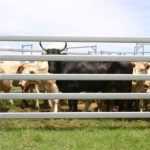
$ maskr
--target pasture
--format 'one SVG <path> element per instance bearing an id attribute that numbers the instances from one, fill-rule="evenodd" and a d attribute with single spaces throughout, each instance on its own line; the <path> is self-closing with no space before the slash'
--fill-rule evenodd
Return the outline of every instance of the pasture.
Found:
<path id="1" fill-rule="evenodd" d="M 96 150 L 100 149 L 107 150 L 107 149 L 114 150 L 127 150 L 125 149 L 134 150 L 149 150 L 150 144 L 149 139 L 150 141 L 150 124 L 149 120 L 134 120 L 126 121 L 128 120 L 108 119 L 81 119 L 83 120 L 77 119 L 34 119 L 28 120 L 30 119 L 18 120 L 0 120 L 0 149 L 7 150 L 11 150 L 9 149 L 16 150 L 56 150 L 60 149 L 69 150 Z"/>

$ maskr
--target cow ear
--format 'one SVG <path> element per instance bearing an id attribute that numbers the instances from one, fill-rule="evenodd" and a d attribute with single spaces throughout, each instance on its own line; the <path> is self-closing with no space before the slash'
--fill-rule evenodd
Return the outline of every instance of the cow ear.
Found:
<path id="1" fill-rule="evenodd" d="M 150 81 L 149 83 L 149 81 L 145 81 L 144 83 L 144 87 L 145 89 L 149 88 Z"/>
<path id="2" fill-rule="evenodd" d="M 19 67 L 18 68 L 17 73 L 22 73 L 22 71 L 23 71 L 25 67 L 22 65 Z"/>
<path id="3" fill-rule="evenodd" d="M 145 61 L 144 67 L 147 69 L 149 69 L 150 65 L 150 63 L 146 62 Z"/>
<path id="4" fill-rule="evenodd" d="M 136 62 L 131 62 L 133 69 L 136 65 Z"/>
<path id="5" fill-rule="evenodd" d="M 147 65 L 147 69 L 149 69 L 150 67 L 150 62 L 148 62 Z"/>
<path id="6" fill-rule="evenodd" d="M 150 87 L 146 84 L 144 84 L 144 88 L 146 89 Z"/>

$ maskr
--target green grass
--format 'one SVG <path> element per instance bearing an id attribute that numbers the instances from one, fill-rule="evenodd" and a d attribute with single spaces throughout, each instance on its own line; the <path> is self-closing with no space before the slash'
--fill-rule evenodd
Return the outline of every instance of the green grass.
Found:
<path id="1" fill-rule="evenodd" d="M 21 90 L 21 87 L 17 86 L 19 87 L 14 86 L 10 89 L 13 90 Z"/>
<path id="2" fill-rule="evenodd" d="M 68 150 L 97 150 L 101 149 L 106 150 L 110 149 L 111 150 L 127 150 L 125 149 L 132 150 L 150 150 L 150 123 L 148 119 L 147 121 L 141 120 L 132 120 L 132 121 L 104 119 L 44 119 L 31 119 L 33 120 L 27 119 L 21 120 L 17 120 L 0 120 L 0 150 L 11 150 L 9 149 L 18 150 L 61 150 L 61 149 Z"/>

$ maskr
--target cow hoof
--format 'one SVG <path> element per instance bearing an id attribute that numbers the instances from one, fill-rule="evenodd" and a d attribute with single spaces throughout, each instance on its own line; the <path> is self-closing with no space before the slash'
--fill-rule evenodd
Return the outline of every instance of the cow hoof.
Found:
<path id="1" fill-rule="evenodd" d="M 41 108 L 39 107 L 41 106 L 37 105 L 34 107 L 39 110 Z"/>

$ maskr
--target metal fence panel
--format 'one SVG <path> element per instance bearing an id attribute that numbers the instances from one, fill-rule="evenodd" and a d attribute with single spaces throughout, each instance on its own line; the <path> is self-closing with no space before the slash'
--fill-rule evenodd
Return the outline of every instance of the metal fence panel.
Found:
<path id="1" fill-rule="evenodd" d="M 22 94 L 14 93 L 0 93 L 0 99 L 81 99 L 85 100 L 90 99 L 113 99 L 117 100 L 121 99 L 122 100 L 141 99 L 150 100 L 150 93 L 93 93 L 20 93 Z M 66 112 L 54 113 L 45 112 L 39 113 L 41 112 L 35 113 L 0 113 L 0 119 L 9 118 L 13 119 L 14 118 L 150 118 L 150 112 L 93 112 L 89 112 L 83 113 L 79 112 L 75 113 Z M 119 43 L 150 43 L 150 38 L 126 37 L 82 37 L 50 36 L 0 36 L 0 41 L 32 41 L 37 42 L 41 41 L 50 42 L 65 42 L 63 41 L 72 42 L 96 42 Z M 8 61 L 40 61 L 38 60 L 45 61 L 49 60 L 52 61 L 146 61 L 150 62 L 150 56 L 104 56 L 86 55 L 82 56 L 76 55 L 71 55 L 67 56 L 65 55 L 59 56 L 61 55 L 32 56 L 26 55 L 22 56 L 14 55 L 1 55 L 0 60 Z M 117 78 L 120 80 L 132 79 L 137 80 L 149 80 L 149 76 L 143 75 L 138 76 L 130 75 L 118 75 L 114 74 L 111 79 L 110 75 L 92 75 L 99 80 L 109 80 L 114 79 L 112 80 L 117 80 Z M 11 78 L 18 79 L 16 77 L 28 79 L 30 78 L 32 80 L 35 76 L 27 75 L 21 75 L 23 76 L 15 75 L 0 75 L 0 80 L 7 79 L 13 79 Z M 86 80 L 89 80 L 89 75 L 79 75 L 69 76 L 63 75 L 63 79 L 68 78 L 75 80 L 75 76 L 77 76 L 81 81 L 86 76 Z M 52 75 L 53 79 L 60 79 L 60 75 Z M 37 78 L 45 77 L 49 79 L 50 76 L 36 75 Z"/>

